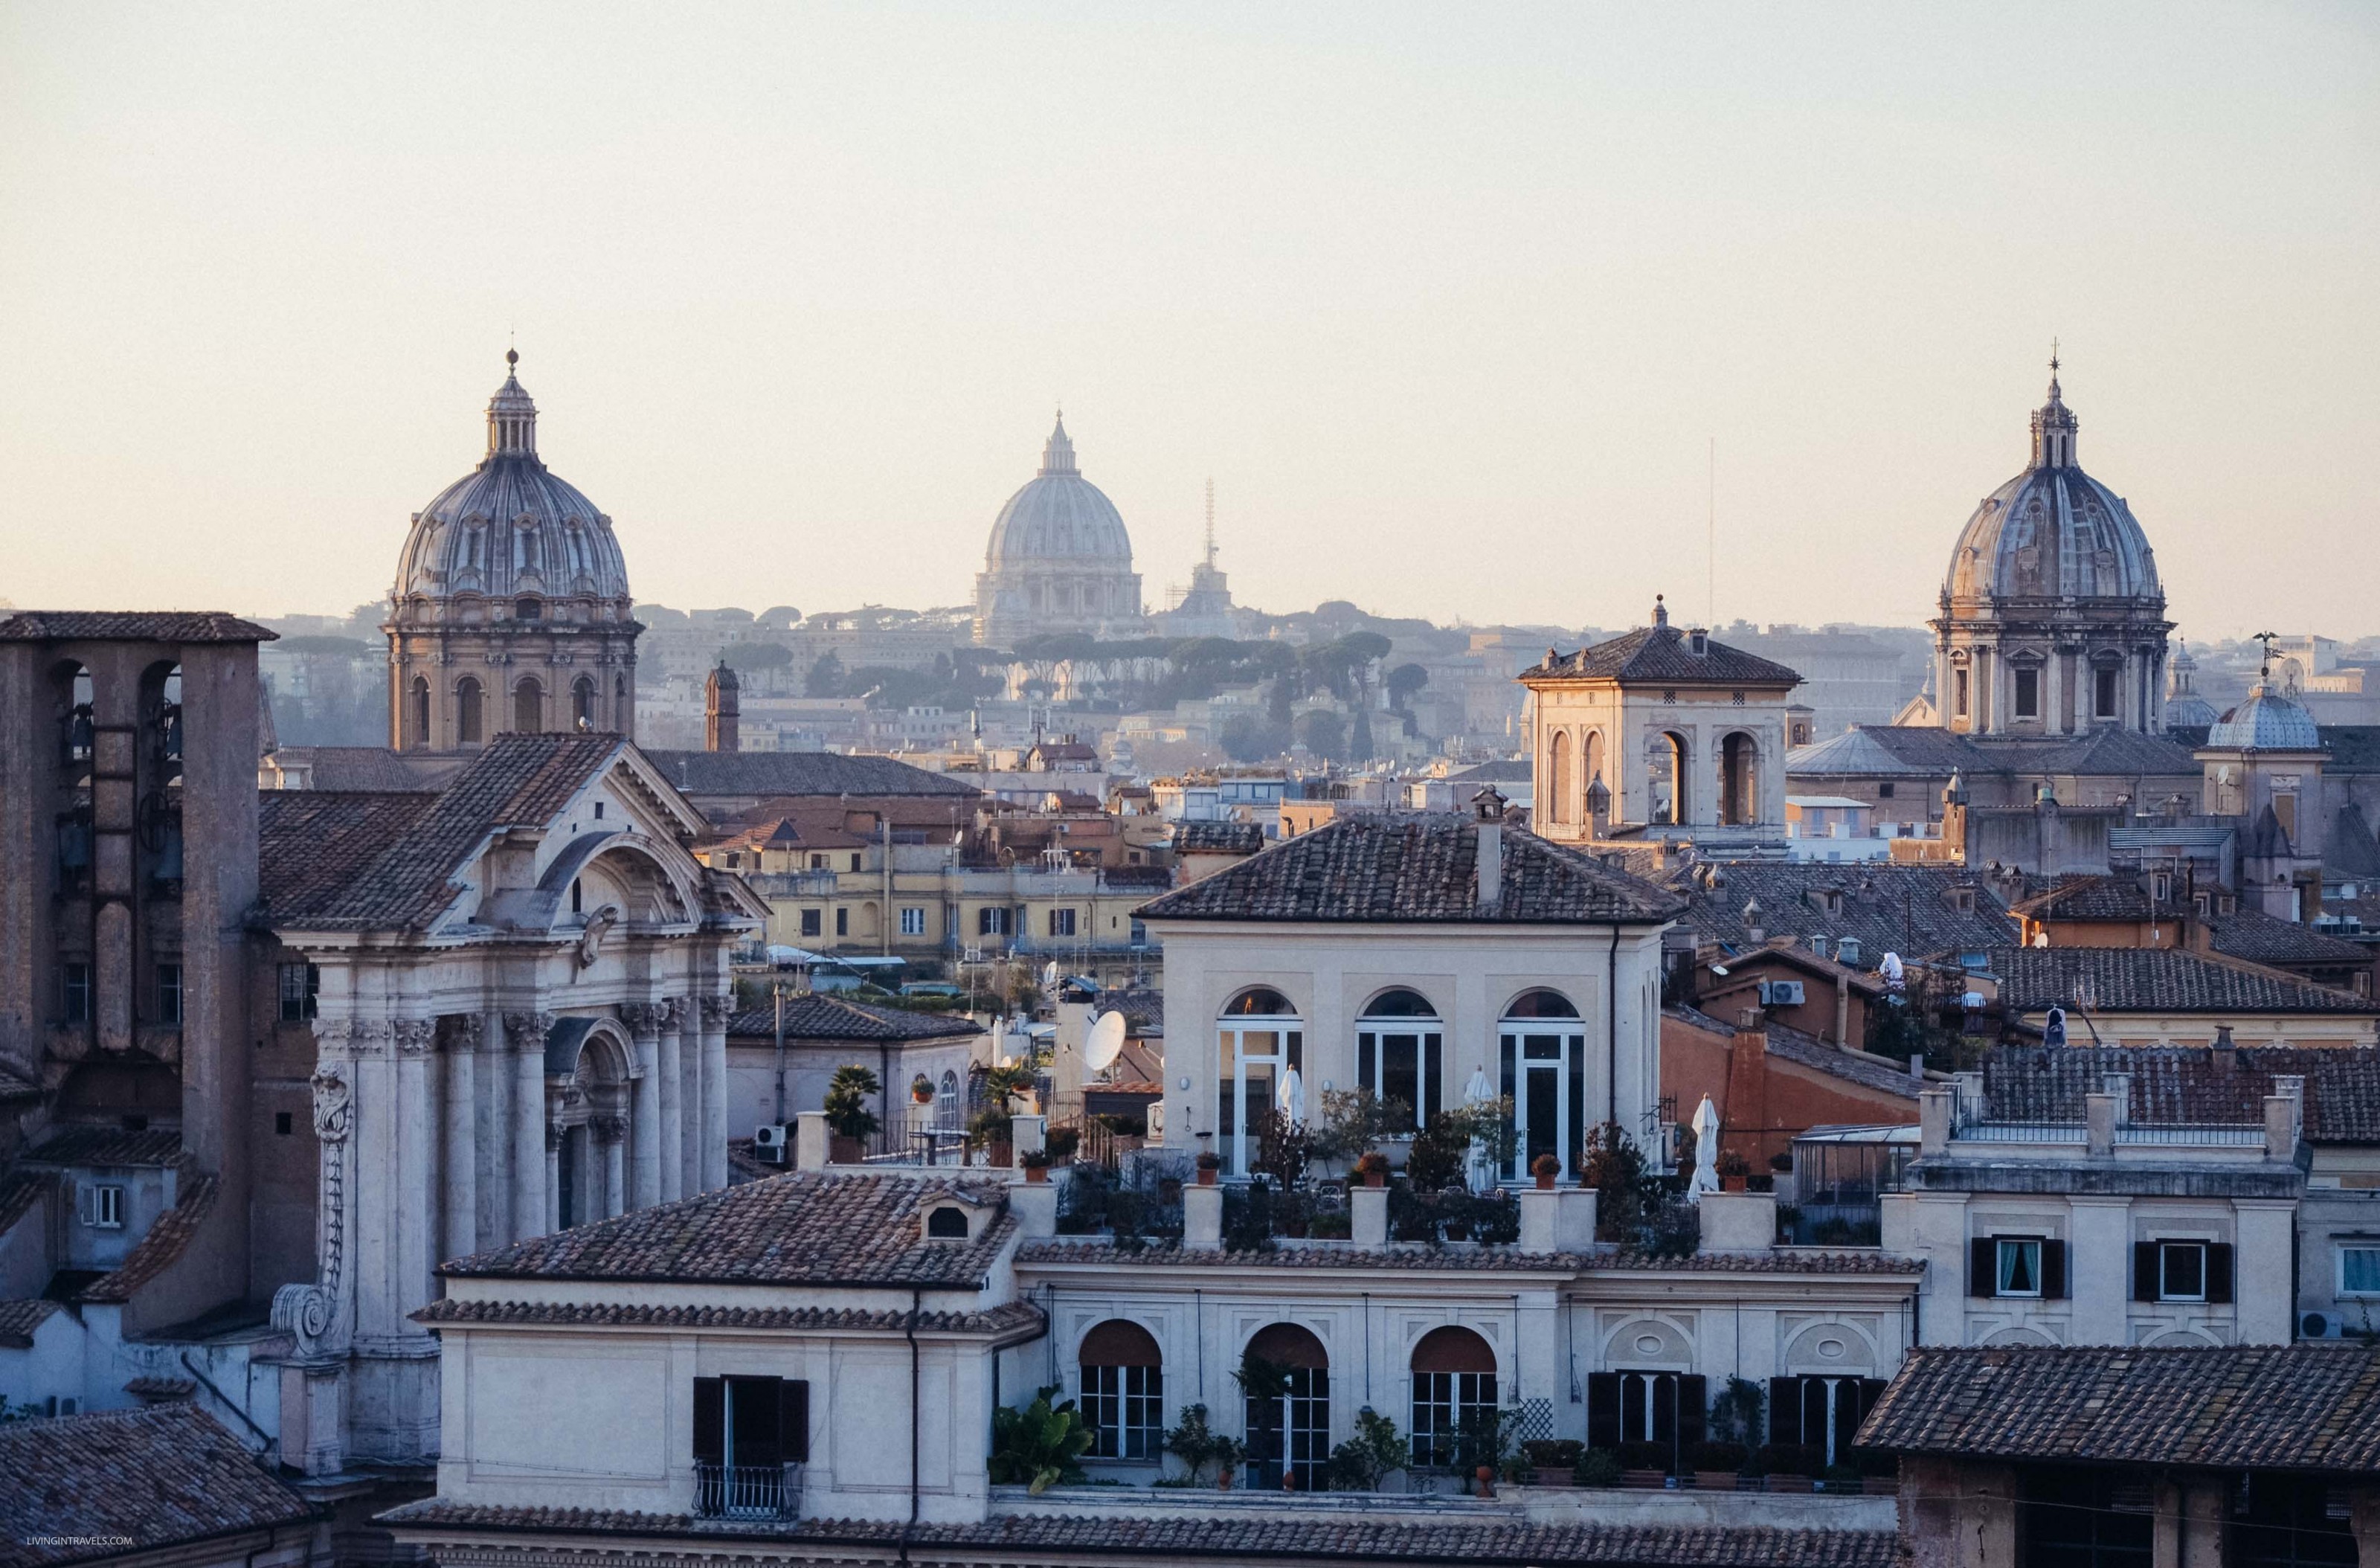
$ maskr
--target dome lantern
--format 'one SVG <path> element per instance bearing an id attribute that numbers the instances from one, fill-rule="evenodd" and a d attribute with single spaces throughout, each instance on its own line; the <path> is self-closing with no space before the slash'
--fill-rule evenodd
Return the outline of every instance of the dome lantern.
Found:
<path id="1" fill-rule="evenodd" d="M 519 359 L 516 350 L 506 350 L 507 378 L 492 398 L 488 409 L 488 457 L 516 456 L 536 460 L 535 431 L 537 411 L 533 400 L 517 380 L 516 368 Z"/>

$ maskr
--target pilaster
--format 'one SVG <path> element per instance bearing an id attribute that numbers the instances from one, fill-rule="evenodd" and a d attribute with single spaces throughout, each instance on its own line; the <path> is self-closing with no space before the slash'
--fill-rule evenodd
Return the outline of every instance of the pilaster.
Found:
<path id="1" fill-rule="evenodd" d="M 706 1191 L 722 1190 L 728 1185 L 728 1136 L 727 1027 L 735 1002 L 731 996 L 711 996 L 701 1000 L 703 1051 L 700 1185 Z"/>
<path id="2" fill-rule="evenodd" d="M 550 1234 L 548 1183 L 550 1164 L 542 1153 L 546 1124 L 544 1062 L 544 1043 L 554 1015 L 547 1013 L 506 1013 L 505 1030 L 513 1050 L 512 1157 L 515 1240 Z"/>
<path id="3" fill-rule="evenodd" d="M 446 1036 L 443 1088 L 444 1127 L 443 1156 L 444 1228 L 441 1251 L 446 1258 L 467 1256 L 477 1250 L 478 1198 L 476 1056 L 483 1033 L 483 1020 L 474 1014 L 444 1019 Z"/>

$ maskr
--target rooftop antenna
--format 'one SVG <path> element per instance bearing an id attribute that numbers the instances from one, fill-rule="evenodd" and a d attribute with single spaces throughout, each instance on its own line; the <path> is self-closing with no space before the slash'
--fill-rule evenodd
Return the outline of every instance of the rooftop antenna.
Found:
<path id="1" fill-rule="evenodd" d="M 1214 486 L 1211 474 L 1206 480 L 1205 501 L 1205 563 L 1210 571 L 1214 568 L 1216 553 L 1214 515 Z"/>
<path id="2" fill-rule="evenodd" d="M 1716 571 L 1715 492 L 1715 434 L 1708 438 L 1706 489 L 1706 626 L 1716 628 L 1715 590 Z"/>
<path id="3" fill-rule="evenodd" d="M 2260 642 L 2263 650 L 2260 665 L 2260 681 L 2270 678 L 2270 656 L 2272 643 L 2279 638 L 2279 635 L 2269 631 L 2252 634 L 2252 639 Z"/>

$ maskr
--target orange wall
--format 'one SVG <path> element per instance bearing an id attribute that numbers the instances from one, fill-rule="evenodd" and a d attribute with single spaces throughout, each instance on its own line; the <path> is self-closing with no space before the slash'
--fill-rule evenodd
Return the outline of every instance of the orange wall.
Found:
<path id="1" fill-rule="evenodd" d="M 1872 1088 L 1767 1054 L 1765 1034 L 1753 1030 L 1726 1035 L 1665 1012 L 1661 1023 L 1660 1084 L 1663 1096 L 1672 1098 L 1678 1120 L 1689 1123 L 1706 1094 L 1712 1100 L 1721 1120 L 1721 1148 L 1744 1154 L 1755 1172 L 1766 1172 L 1771 1156 L 1787 1152 L 1794 1136 L 1818 1124 L 1914 1124 L 1916 1098 Z"/>

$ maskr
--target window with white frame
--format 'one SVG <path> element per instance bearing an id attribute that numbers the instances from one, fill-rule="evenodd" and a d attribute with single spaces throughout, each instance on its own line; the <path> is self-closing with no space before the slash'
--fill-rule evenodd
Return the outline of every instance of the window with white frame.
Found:
<path id="1" fill-rule="evenodd" d="M 1409 1428 L 1412 1435 L 1412 1457 L 1416 1465 L 1451 1465 L 1457 1462 L 1464 1436 L 1494 1418 L 1498 1406 L 1498 1383 L 1492 1350 L 1475 1331 L 1448 1325 L 1432 1331 L 1417 1343 L 1411 1358 L 1412 1390 Z"/>
<path id="2" fill-rule="evenodd" d="M 2167 1301 L 2204 1301 L 2206 1295 L 2206 1248 L 2204 1243 L 2168 1243 L 2159 1246 L 2159 1269 L 2160 1298 Z"/>
<path id="3" fill-rule="evenodd" d="M 1373 1000 L 1357 1020 L 1358 1088 L 1375 1093 L 1381 1100 L 1404 1105 L 1415 1130 L 1427 1125 L 1429 1116 L 1440 1109 L 1442 1069 L 1442 1027 L 1436 1006 L 1415 991 L 1396 988 Z"/>
<path id="4" fill-rule="evenodd" d="M 1051 937 L 1074 937 L 1076 933 L 1076 910 L 1071 907 L 1056 907 L 1050 910 L 1048 915 L 1049 933 Z"/>
<path id="5" fill-rule="evenodd" d="M 184 1000 L 182 966 L 176 963 L 159 963 L 155 967 L 155 1011 L 157 1024 L 168 1026 L 178 1026 L 183 1022 Z"/>
<path id="6" fill-rule="evenodd" d="M 1997 1242 L 1995 1294 L 1999 1296 L 2038 1296 L 2042 1295 L 2041 1275 L 2041 1244 L 2039 1240 L 2002 1238 Z"/>
<path id="7" fill-rule="evenodd" d="M 1084 1338 L 1080 1351 L 1081 1408 L 1085 1425 L 1093 1436 L 1092 1458 L 1156 1462 L 1161 1453 L 1163 1412 L 1161 1354 L 1154 1338 L 1140 1325 L 1112 1319 L 1093 1328 Z"/>
<path id="8" fill-rule="evenodd" d="M 2233 1247 L 2228 1243 L 2192 1238 L 2150 1240 L 2134 1244 L 2132 1299 L 2142 1302 L 2229 1304 L 2234 1300 Z"/>
<path id="9" fill-rule="evenodd" d="M 2344 1296 L 2380 1296 L 2380 1238 L 2339 1243 L 2338 1246 L 2338 1295 Z"/>
<path id="10" fill-rule="evenodd" d="M 96 1229 L 121 1230 L 125 1223 L 125 1186 L 113 1184 L 86 1184 L 79 1190 L 80 1219 L 86 1225 Z"/>
<path id="11" fill-rule="evenodd" d="M 926 932 L 926 909 L 921 906 L 903 906 L 900 911 L 900 930 L 904 936 L 923 936 Z"/>
<path id="12" fill-rule="evenodd" d="M 317 1016 L 320 988 L 320 970 L 311 963 L 288 962 L 278 965 L 279 1019 L 284 1022 L 301 1022 Z"/>

